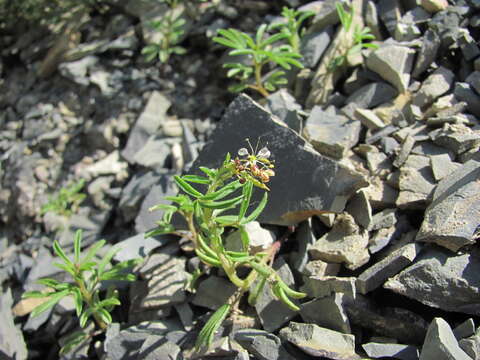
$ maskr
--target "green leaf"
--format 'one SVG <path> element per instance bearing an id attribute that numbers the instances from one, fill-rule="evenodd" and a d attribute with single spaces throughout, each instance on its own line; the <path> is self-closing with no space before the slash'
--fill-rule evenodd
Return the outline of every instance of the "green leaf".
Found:
<path id="1" fill-rule="evenodd" d="M 33 317 L 35 317 L 49 309 L 57 304 L 61 299 L 69 294 L 69 290 L 62 290 L 64 291 L 49 294 L 49 300 L 48 300 L 34 308 L 30 315 Z"/>
<path id="2" fill-rule="evenodd" d="M 256 44 L 260 45 L 261 43 L 265 32 L 267 28 L 267 25 L 265 24 L 261 24 L 263 25 L 260 25 L 256 33 L 256 37 L 255 38 Z M 260 47 L 262 46 L 258 46 Z M 252 47 L 253 49 L 253 46 Z"/>
<path id="3" fill-rule="evenodd" d="M 50 296 L 50 293 L 46 293 L 39 291 L 29 291 L 22 294 L 22 299 L 31 298 L 42 298 Z"/>
<path id="4" fill-rule="evenodd" d="M 93 312 L 94 311 L 90 308 L 88 308 L 80 315 L 79 320 L 80 327 L 83 328 L 86 326 L 89 317 Z"/>
<path id="5" fill-rule="evenodd" d="M 203 172 L 210 178 L 214 178 L 216 176 L 217 172 L 216 170 L 207 168 L 207 167 L 200 166 L 199 169 L 199 170 Z"/>
<path id="6" fill-rule="evenodd" d="M 101 248 L 105 245 L 106 241 L 103 239 L 102 239 L 90 247 L 86 255 L 82 260 L 82 263 L 85 263 L 91 261 L 100 249 Z"/>
<path id="7" fill-rule="evenodd" d="M 174 178 L 175 181 L 178 186 L 186 193 L 196 198 L 199 198 L 203 196 L 204 195 L 194 188 L 179 176 L 175 175 Z"/>
<path id="8" fill-rule="evenodd" d="M 74 260 L 75 264 L 78 264 L 80 259 L 81 248 L 82 234 L 82 230 L 80 229 L 78 229 L 75 234 L 74 239 Z"/>
<path id="9" fill-rule="evenodd" d="M 121 303 L 118 298 L 113 297 L 100 301 L 97 305 L 96 303 L 96 308 L 104 308 L 108 307 L 121 305 Z"/>
<path id="10" fill-rule="evenodd" d="M 106 255 L 105 255 L 101 261 L 98 266 L 98 270 L 99 278 L 105 269 L 105 267 L 111 263 L 111 260 L 115 254 L 117 254 L 122 249 L 119 247 L 113 247 L 111 248 L 110 248 Z"/>
<path id="11" fill-rule="evenodd" d="M 250 291 L 248 298 L 248 304 L 252 306 L 255 306 L 257 300 L 259 295 L 261 294 L 266 283 L 267 278 L 265 277 L 261 277 L 258 281 L 255 287 L 252 291 Z"/>
<path id="12" fill-rule="evenodd" d="M 238 217 L 238 222 L 241 223 L 249 206 L 253 190 L 253 183 L 249 182 L 247 182 L 243 187 L 242 196 L 243 194 L 243 200 L 240 207 Z"/>
<path id="13" fill-rule="evenodd" d="M 37 284 L 43 285 L 55 289 L 60 283 L 60 282 L 54 279 L 50 278 L 44 278 L 36 281 Z"/>
<path id="14" fill-rule="evenodd" d="M 219 216 L 214 218 L 214 221 L 222 225 L 233 225 L 238 223 L 238 216 L 234 215 L 226 215 L 224 216 Z"/>
<path id="15" fill-rule="evenodd" d="M 112 322 L 112 318 L 110 314 L 107 310 L 103 308 L 100 308 L 96 310 L 96 313 L 99 315 L 103 322 L 107 323 L 105 324 L 109 324 Z"/>
<path id="16" fill-rule="evenodd" d="M 243 250 L 247 252 L 249 251 L 249 245 L 250 241 L 248 232 L 246 231 L 244 226 L 243 225 L 239 227 L 241 241 Z"/>
<path id="17" fill-rule="evenodd" d="M 145 233 L 145 238 L 147 238 L 165 234 L 168 234 L 174 232 L 175 230 L 174 226 L 170 224 L 159 224 L 159 227 L 156 228 Z"/>
<path id="18" fill-rule="evenodd" d="M 63 355 L 68 353 L 69 352 L 88 338 L 88 335 L 82 331 L 77 331 L 66 338 L 65 344 L 60 350 L 60 354 Z"/>
<path id="19" fill-rule="evenodd" d="M 59 256 L 64 262 L 67 266 L 71 266 L 73 271 L 73 269 L 74 265 L 71 260 L 67 257 L 63 250 L 57 241 L 55 240 L 53 244 L 53 249 L 57 256 Z"/>
<path id="20" fill-rule="evenodd" d="M 242 187 L 243 186 L 238 179 L 226 185 L 220 189 L 212 193 L 208 194 L 205 195 L 200 198 L 201 201 L 208 200 L 220 200 L 227 196 L 231 194 Z"/>
<path id="21" fill-rule="evenodd" d="M 268 194 L 269 193 L 265 192 L 258 206 L 257 207 L 250 215 L 243 219 L 243 221 L 238 221 L 243 225 L 256 220 L 256 219 L 261 213 L 265 207 L 267 203 L 268 199 Z"/>
<path id="22" fill-rule="evenodd" d="M 178 55 L 181 55 L 186 54 L 187 50 L 184 48 L 180 46 L 176 46 L 172 47 L 172 53 L 174 53 Z"/>
<path id="23" fill-rule="evenodd" d="M 214 267 L 220 267 L 222 266 L 221 262 L 217 259 L 209 256 L 202 251 L 201 249 L 197 248 L 195 251 L 196 255 L 205 263 Z"/>
<path id="24" fill-rule="evenodd" d="M 230 208 L 242 202 L 243 196 L 244 195 L 240 195 L 240 196 L 230 199 L 222 201 L 210 201 L 212 200 L 204 201 L 199 201 L 201 202 L 201 206 L 206 208 L 213 209 L 223 209 Z"/>
<path id="25" fill-rule="evenodd" d="M 209 346 L 213 341 L 214 335 L 220 326 L 227 316 L 230 311 L 231 307 L 229 304 L 225 304 L 215 311 L 215 312 L 210 318 L 199 333 L 195 346 L 197 350 L 204 346 Z"/>
<path id="26" fill-rule="evenodd" d="M 75 269 L 73 267 L 60 263 L 53 263 L 53 266 L 55 266 L 67 272 L 73 277 L 77 276 L 76 275 Z"/>
<path id="27" fill-rule="evenodd" d="M 74 300 L 76 310 L 76 314 L 78 318 L 81 315 L 83 306 L 83 300 L 80 289 L 78 288 L 74 288 L 72 292 L 72 293 Z"/>
<path id="28" fill-rule="evenodd" d="M 158 204 L 149 208 L 148 210 L 151 212 L 158 210 L 170 210 L 177 211 L 177 207 L 173 205 L 163 204 Z"/>
<path id="29" fill-rule="evenodd" d="M 260 48 L 264 48 L 269 45 L 275 42 L 285 39 L 289 35 L 282 33 L 278 33 L 271 36 L 265 40 L 261 42 L 260 47 Z"/>
<path id="30" fill-rule="evenodd" d="M 209 179 L 202 176 L 192 175 L 183 175 L 182 178 L 183 179 L 188 182 L 204 184 L 209 184 L 210 182 L 210 180 Z"/>

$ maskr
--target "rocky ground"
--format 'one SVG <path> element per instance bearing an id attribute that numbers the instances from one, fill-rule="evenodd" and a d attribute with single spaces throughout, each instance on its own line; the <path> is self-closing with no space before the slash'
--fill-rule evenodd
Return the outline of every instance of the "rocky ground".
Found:
<path id="1" fill-rule="evenodd" d="M 43 288 L 35 281 L 46 276 L 60 279 L 64 275 L 53 264 L 53 239 L 72 252 L 74 230 L 83 228 L 85 248 L 103 238 L 120 250 L 114 258 L 119 261 L 143 257 L 146 262 L 136 269 L 137 282 L 118 285 L 123 304 L 112 313 L 114 320 L 105 334 L 86 343 L 64 358 L 143 359 L 372 359 L 480 359 L 480 332 L 477 328 L 480 312 L 480 254 L 476 242 L 480 220 L 480 2 L 473 0 L 352 0 L 355 9 L 364 9 L 357 21 L 370 27 L 380 48 L 365 50 L 332 75 L 327 64 L 339 53 L 345 39 L 333 1 L 204 1 L 189 18 L 183 44 L 188 54 L 172 57 L 168 65 L 146 62 L 140 51 L 155 34 L 147 23 L 165 13 L 165 5 L 152 0 L 112 0 L 106 12 L 93 12 L 62 33 L 19 23 L 16 29 L 1 30 L 0 83 L 0 284 L 0 359 L 55 358 L 66 336 L 79 327 L 73 302 L 64 300 L 37 318 L 30 316 L 33 302 L 20 299 L 25 291 Z M 212 269 L 200 278 L 194 291 L 184 288 L 191 272 L 200 264 L 186 241 L 170 235 L 145 239 L 144 235 L 162 215 L 147 209 L 177 192 L 172 177 L 199 166 L 218 167 L 225 154 L 245 146 L 245 137 L 268 145 L 276 164 L 276 176 L 270 181 L 270 201 L 259 219 L 247 228 L 257 247 L 266 248 L 280 238 L 282 245 L 274 265 L 286 283 L 309 294 L 298 302 L 301 311 L 293 312 L 266 290 L 254 308 L 242 304 L 243 316 L 223 323 L 209 352 L 191 355 L 196 336 L 211 312 L 223 304 L 235 289 L 221 272 Z M 221 66 L 227 51 L 211 40 L 219 28 L 235 27 L 253 33 L 259 24 L 273 21 L 284 4 L 314 11 L 301 46 L 306 68 L 290 75 L 290 85 L 264 99 L 253 93 L 236 96 L 226 91 L 228 82 Z M 40 211 L 54 193 L 83 178 L 85 199 L 69 217 Z"/>

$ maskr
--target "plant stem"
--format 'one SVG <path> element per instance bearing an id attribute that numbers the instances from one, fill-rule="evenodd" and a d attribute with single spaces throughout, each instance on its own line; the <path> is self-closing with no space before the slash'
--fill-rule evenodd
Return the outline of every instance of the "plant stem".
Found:
<path id="1" fill-rule="evenodd" d="M 94 308 L 93 303 L 93 297 L 91 292 L 86 289 L 85 283 L 80 273 L 80 279 L 76 280 L 77 283 L 79 287 L 84 301 L 88 306 L 88 307 L 93 309 Z M 99 317 L 95 311 L 93 311 L 92 314 L 97 324 L 103 331 L 107 329 L 107 324 Z"/>
<path id="2" fill-rule="evenodd" d="M 256 85 L 252 85 L 248 87 L 254 89 L 259 92 L 265 97 L 268 97 L 269 95 L 268 91 L 264 88 L 262 84 L 261 73 L 262 64 L 257 62 L 254 58 L 255 75 L 255 79 Z"/>

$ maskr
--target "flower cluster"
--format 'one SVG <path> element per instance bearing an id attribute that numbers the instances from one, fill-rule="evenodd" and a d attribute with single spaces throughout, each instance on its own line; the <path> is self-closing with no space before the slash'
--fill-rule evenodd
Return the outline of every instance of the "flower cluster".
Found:
<path id="1" fill-rule="evenodd" d="M 252 154 L 245 148 L 239 149 L 238 154 L 241 158 L 237 157 L 232 161 L 235 173 L 241 183 L 245 183 L 247 180 L 251 180 L 255 185 L 266 190 L 270 189 L 264 184 L 269 182 L 271 177 L 275 175 L 273 162 L 268 159 L 271 155 L 271 152 L 265 146 L 256 153 L 251 146 L 252 150 Z M 247 142 L 250 143 L 247 138 Z"/>

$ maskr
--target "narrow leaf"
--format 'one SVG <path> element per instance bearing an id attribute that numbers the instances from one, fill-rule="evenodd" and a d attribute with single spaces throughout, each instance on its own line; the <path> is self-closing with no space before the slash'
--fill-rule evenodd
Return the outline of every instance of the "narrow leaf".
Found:
<path id="1" fill-rule="evenodd" d="M 50 299 L 34 308 L 30 315 L 33 317 L 35 317 L 44 312 L 50 308 L 56 305 L 64 296 L 68 295 L 68 289 L 63 291 L 51 294 L 49 296 Z"/>
<path id="2" fill-rule="evenodd" d="M 268 199 L 268 194 L 269 193 L 265 192 L 259 204 L 255 210 L 247 217 L 244 220 L 239 222 L 243 225 L 256 220 L 256 219 L 261 213 L 265 207 L 267 203 Z"/>
<path id="3" fill-rule="evenodd" d="M 238 218 L 238 222 L 241 222 L 244 217 L 247 210 L 249 206 L 251 197 L 252 195 L 253 188 L 253 184 L 250 182 L 248 182 L 244 185 L 243 190 L 243 200 L 240 207 L 239 212 Z"/>
<path id="4" fill-rule="evenodd" d="M 208 346 L 212 343 L 215 333 L 229 313 L 231 306 L 228 304 L 224 304 L 218 309 L 216 311 L 210 318 L 204 326 L 200 332 L 197 339 L 195 347 L 199 349 L 204 346 Z"/>
<path id="5" fill-rule="evenodd" d="M 178 186 L 186 193 L 196 198 L 199 198 L 203 196 L 204 195 L 194 188 L 179 176 L 175 175 L 174 178 L 175 181 Z"/>
<path id="6" fill-rule="evenodd" d="M 78 229 L 75 234 L 74 239 L 74 260 L 75 264 L 78 264 L 80 259 L 81 248 L 82 234 L 82 230 L 80 229 Z"/>
<path id="7" fill-rule="evenodd" d="M 53 244 L 53 249 L 57 256 L 59 256 L 63 260 L 65 264 L 73 267 L 73 265 L 72 261 L 68 258 L 59 244 L 56 240 L 55 240 Z"/>
<path id="8" fill-rule="evenodd" d="M 82 263 L 88 262 L 92 260 L 99 250 L 101 248 L 105 245 L 106 241 L 102 239 L 94 244 L 94 245 L 90 247 L 86 255 L 82 260 Z"/>

